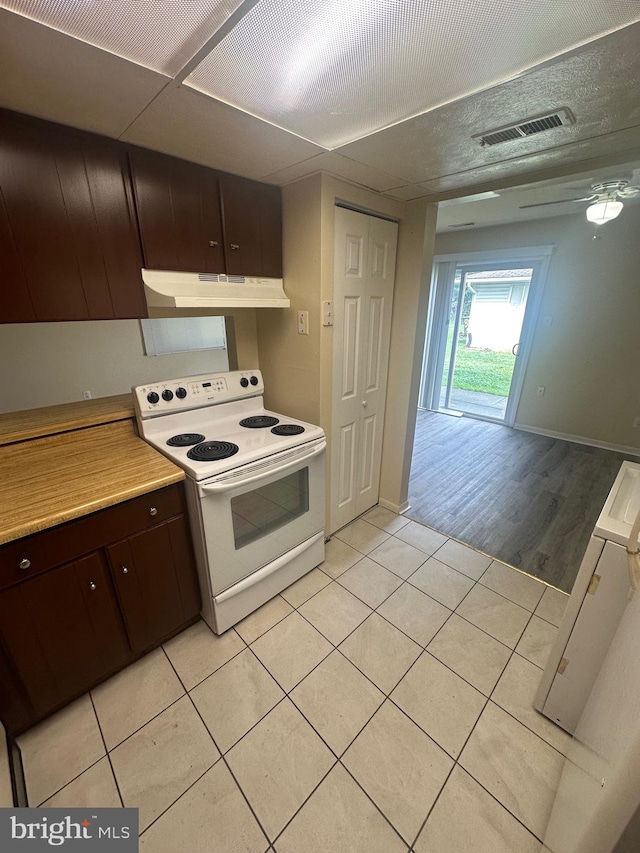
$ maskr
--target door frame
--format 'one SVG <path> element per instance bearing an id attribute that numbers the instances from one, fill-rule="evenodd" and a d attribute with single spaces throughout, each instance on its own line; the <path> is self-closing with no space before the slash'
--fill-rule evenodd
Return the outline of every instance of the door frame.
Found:
<path id="1" fill-rule="evenodd" d="M 489 269 L 494 264 L 505 269 L 505 264 L 529 265 L 533 270 L 521 332 L 519 353 L 516 360 L 504 419 L 495 419 L 484 416 L 474 416 L 480 419 L 513 426 L 515 421 L 528 361 L 530 355 L 549 264 L 555 245 L 490 250 L 433 256 L 432 293 L 431 293 L 419 393 L 418 408 L 439 410 L 440 382 L 446 351 L 449 311 L 456 269 L 482 267 Z"/>

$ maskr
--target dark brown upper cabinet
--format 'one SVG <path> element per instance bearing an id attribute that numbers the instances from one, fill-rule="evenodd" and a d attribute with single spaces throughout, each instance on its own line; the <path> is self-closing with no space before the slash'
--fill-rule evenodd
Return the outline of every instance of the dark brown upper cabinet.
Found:
<path id="1" fill-rule="evenodd" d="M 0 247 L 3 259 L 0 275 L 3 298 L 0 304 L 0 322 L 134 318 L 147 316 L 140 273 L 142 264 L 124 147 L 111 140 L 0 110 Z"/>
<path id="2" fill-rule="evenodd" d="M 282 278 L 282 247 L 281 192 L 279 187 L 260 183 L 232 175 L 220 174 L 220 187 L 226 268 L 228 274 L 252 275 Z"/>
<path id="3" fill-rule="evenodd" d="M 143 249 L 145 267 L 151 269 L 223 273 L 225 269 L 222 245 L 218 173 L 208 168 L 143 149 L 134 149 L 129 152 L 138 219 Z"/>

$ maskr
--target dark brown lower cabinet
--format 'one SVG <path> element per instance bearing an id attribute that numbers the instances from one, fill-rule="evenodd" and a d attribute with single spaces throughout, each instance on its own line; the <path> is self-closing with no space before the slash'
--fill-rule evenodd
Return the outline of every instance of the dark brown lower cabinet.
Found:
<path id="1" fill-rule="evenodd" d="M 12 736 L 83 693 L 194 621 L 200 612 L 200 595 L 186 515 L 174 513 L 177 507 L 184 511 L 184 497 L 180 483 L 0 548 L 0 719 Z"/>
<path id="2" fill-rule="evenodd" d="M 76 562 L 59 567 L 0 593 L 0 630 L 6 650 L 19 673 L 29 699 L 36 713 L 40 714 L 81 692 L 87 683 L 93 683 L 126 663 L 130 655 L 127 639 L 104 558 L 101 553 L 94 553 Z"/>
<path id="3" fill-rule="evenodd" d="M 142 651 L 152 645 L 156 638 L 165 636 L 179 628 L 200 608 L 199 591 L 194 573 L 183 571 L 189 559 L 190 547 L 183 519 L 175 519 L 167 523 L 138 534 L 108 548 L 108 553 L 130 643 L 134 652 Z"/>

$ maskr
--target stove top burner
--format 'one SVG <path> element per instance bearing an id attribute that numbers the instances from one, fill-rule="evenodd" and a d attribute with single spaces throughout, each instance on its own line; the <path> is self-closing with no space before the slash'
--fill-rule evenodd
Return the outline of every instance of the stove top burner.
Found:
<path id="1" fill-rule="evenodd" d="M 274 426 L 279 423 L 278 418 L 265 415 L 258 415 L 245 418 L 239 422 L 240 426 L 248 428 L 265 428 Z"/>
<path id="2" fill-rule="evenodd" d="M 299 425 L 295 424 L 280 424 L 279 426 L 275 426 L 271 431 L 273 434 L 283 436 L 292 436 L 300 434 L 304 432 L 305 428 Z"/>
<path id="3" fill-rule="evenodd" d="M 187 457 L 196 461 L 217 461 L 232 456 L 237 453 L 239 449 L 238 445 L 230 442 L 212 441 L 207 441 L 197 445 L 187 452 Z"/>
<path id="4" fill-rule="evenodd" d="M 183 447 L 197 444 L 205 440 L 205 436 L 198 433 L 182 433 L 169 438 L 166 443 L 168 446 L 175 447 Z"/>

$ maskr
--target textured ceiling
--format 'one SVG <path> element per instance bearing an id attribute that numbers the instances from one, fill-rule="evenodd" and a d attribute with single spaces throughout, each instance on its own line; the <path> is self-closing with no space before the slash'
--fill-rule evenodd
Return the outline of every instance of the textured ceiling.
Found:
<path id="1" fill-rule="evenodd" d="M 103 18 L 119 10 L 115 22 L 90 25 L 78 12 L 89 5 L 65 0 L 0 0 L 0 61 L 0 106 L 98 132 L 248 177 L 283 184 L 322 170 L 403 201 L 425 196 L 433 201 L 476 190 L 507 187 L 604 165 L 630 162 L 640 157 L 640 22 L 625 26 L 529 69 L 532 63 L 640 15 L 640 4 L 633 0 L 582 3 L 577 17 L 575 0 L 465 0 L 433 0 L 417 3 L 382 0 L 376 4 L 392 22 L 357 29 L 350 47 L 306 87 L 299 85 L 289 114 L 283 117 L 275 77 L 292 80 L 291 72 L 317 63 L 326 44 L 337 46 L 336 26 L 321 26 L 332 9 L 349 9 L 353 20 L 370 8 L 368 0 L 339 4 L 313 2 L 306 18 L 299 3 L 258 0 L 132 2 L 91 4 Z M 438 67 L 400 87 L 402 97 L 397 97 L 400 72 L 390 81 L 380 79 L 371 101 L 370 50 L 392 42 L 405 31 L 389 14 L 399 7 L 434 10 L 438 24 L 427 34 L 440 59 Z M 577 123 L 532 137 L 483 149 L 471 135 L 561 107 L 571 108 Z M 292 67 L 269 35 L 270 14 L 285 8 L 291 12 L 290 43 L 300 62 Z M 217 99 L 196 91 L 190 84 L 213 88 L 211 72 L 230 57 L 237 46 Z M 363 114 L 371 129 L 393 120 L 396 124 L 331 150 L 334 133 L 361 134 Z M 150 14 L 153 55 L 134 53 L 132 38 Z M 508 6 L 503 30 L 502 55 L 495 61 L 481 51 L 488 44 L 495 55 L 498 42 L 486 38 Z M 33 19 L 61 11 L 65 14 L 67 35 Z M 260 119 L 257 103 L 246 104 L 246 91 L 262 102 L 273 94 L 271 121 Z M 167 31 L 164 15 L 187 9 L 180 31 Z M 243 40 L 253 21 L 264 20 L 254 37 L 255 57 Z M 318 34 L 306 58 L 294 36 Z M 416 74 L 424 72 L 423 41 L 415 42 Z M 463 52 L 450 29 L 454 22 L 469 41 Z M 265 61 L 262 90 L 254 92 L 255 69 Z M 322 144 L 302 138 L 327 132 Z M 526 19 L 530 23 L 519 31 L 513 21 Z M 31 18 L 6 9 L 26 11 Z M 406 119 L 407 113 L 429 111 Z M 392 50 L 384 61 L 393 64 Z M 244 101 L 245 111 L 232 104 Z"/>

